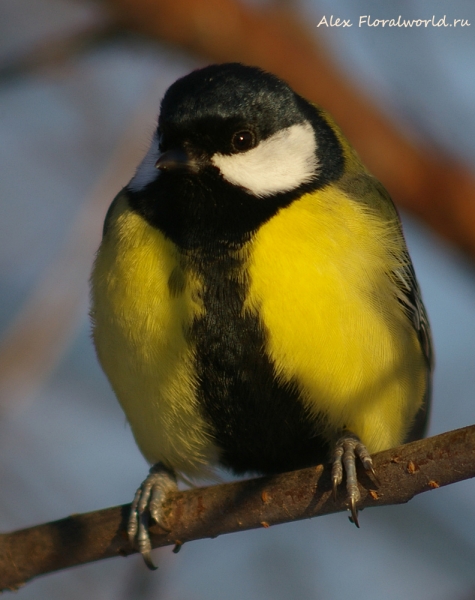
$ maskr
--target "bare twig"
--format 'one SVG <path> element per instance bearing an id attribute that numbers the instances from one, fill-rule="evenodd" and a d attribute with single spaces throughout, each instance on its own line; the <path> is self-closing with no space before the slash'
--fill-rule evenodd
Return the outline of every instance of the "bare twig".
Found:
<path id="1" fill-rule="evenodd" d="M 313 517 L 345 510 L 344 493 L 335 503 L 332 498 L 329 470 L 323 465 L 281 475 L 191 490 L 170 495 L 166 508 L 168 532 L 156 526 L 151 528 L 153 546 L 179 545 L 192 540 L 216 537 L 223 534 Z M 130 504 L 72 516 L 65 519 L 6 534 L 0 535 L 0 590 L 14 589 L 39 575 L 118 555 L 125 556 L 135 552 L 127 540 L 126 525 Z M 363 473 L 360 474 L 362 499 L 358 508 L 405 503 L 417 494 L 475 476 L 475 425 L 378 453 L 374 458 L 375 466 L 380 481 L 378 486 Z"/>

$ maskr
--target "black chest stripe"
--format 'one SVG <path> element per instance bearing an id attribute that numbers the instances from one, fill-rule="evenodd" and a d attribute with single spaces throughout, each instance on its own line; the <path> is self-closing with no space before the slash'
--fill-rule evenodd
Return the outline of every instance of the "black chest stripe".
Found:
<path id="1" fill-rule="evenodd" d="M 243 312 L 246 287 L 238 259 L 230 258 L 214 263 L 212 267 L 197 264 L 204 282 L 203 302 L 205 309 L 204 315 L 195 321 L 190 332 L 191 340 L 196 346 L 196 367 L 199 383 L 199 401 L 206 421 L 211 424 L 217 445 L 222 449 L 221 463 L 236 473 L 253 472 L 267 474 L 291 470 L 319 463 L 327 458 L 328 443 L 316 433 L 317 424 L 308 415 L 304 408 L 296 385 L 281 383 L 275 377 L 273 366 L 264 351 L 265 335 L 257 317 Z"/>

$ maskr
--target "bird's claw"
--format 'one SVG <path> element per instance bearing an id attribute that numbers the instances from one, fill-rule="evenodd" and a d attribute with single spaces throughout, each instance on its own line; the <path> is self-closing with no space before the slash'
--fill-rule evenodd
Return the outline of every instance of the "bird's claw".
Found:
<path id="1" fill-rule="evenodd" d="M 134 497 L 131 507 L 127 530 L 130 543 L 139 550 L 148 568 L 154 570 L 157 568 L 152 561 L 151 554 L 152 549 L 149 531 L 149 519 L 151 515 L 153 520 L 163 526 L 163 504 L 169 492 L 176 491 L 177 487 L 175 473 L 159 462 L 150 469 L 150 473 L 138 489 Z"/>
<path id="2" fill-rule="evenodd" d="M 377 480 L 373 465 L 372 459 L 367 449 L 358 437 L 350 432 L 348 432 L 336 442 L 333 455 L 332 474 L 333 497 L 336 501 L 338 486 L 343 482 L 343 471 L 346 475 L 346 488 L 349 508 L 351 515 L 351 521 L 359 528 L 357 504 L 360 499 L 356 469 L 356 458 L 359 458 L 362 463 L 365 470 L 371 472 Z"/>
<path id="3" fill-rule="evenodd" d="M 357 528 L 359 528 L 358 513 L 356 506 L 356 500 L 353 496 L 349 498 L 349 509 L 351 514 L 350 521 L 355 524 Z"/>

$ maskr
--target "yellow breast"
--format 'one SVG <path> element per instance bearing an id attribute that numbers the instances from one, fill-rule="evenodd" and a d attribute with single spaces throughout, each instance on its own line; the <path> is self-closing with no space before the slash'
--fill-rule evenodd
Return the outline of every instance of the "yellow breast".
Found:
<path id="1" fill-rule="evenodd" d="M 92 275 L 92 304 L 93 336 L 100 362 L 125 412 L 140 450 L 151 463 L 161 461 L 173 468 L 191 476 L 201 473 L 206 465 L 216 459 L 216 452 L 196 404 L 196 379 L 193 364 L 193 346 L 186 342 L 186 333 L 193 319 L 202 309 L 199 299 L 200 282 L 189 270 L 185 273 L 172 243 L 129 209 L 125 195 L 116 201 L 106 234 L 99 250 Z"/>
<path id="2" fill-rule="evenodd" d="M 329 437 L 337 434 L 337 430 L 346 427 L 358 435 L 372 453 L 401 443 L 422 401 L 426 385 L 426 368 L 417 335 L 398 302 L 388 271 L 398 266 L 394 258 L 401 255 L 402 236 L 397 222 L 385 223 L 365 206 L 345 196 L 334 187 L 304 197 L 283 210 L 258 231 L 253 241 L 248 265 L 250 280 L 247 309 L 259 315 L 267 333 L 267 350 L 281 380 L 298 382 L 309 411 L 316 416 L 324 412 L 330 426 Z"/>

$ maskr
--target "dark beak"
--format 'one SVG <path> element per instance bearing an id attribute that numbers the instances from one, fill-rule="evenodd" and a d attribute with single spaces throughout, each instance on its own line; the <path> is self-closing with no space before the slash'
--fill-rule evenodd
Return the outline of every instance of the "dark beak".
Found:
<path id="1" fill-rule="evenodd" d="M 198 165 L 196 160 L 191 157 L 182 149 L 173 149 L 164 152 L 160 155 L 155 165 L 156 168 L 163 171 L 168 171 L 180 169 L 184 169 L 196 172 L 198 171 Z"/>

